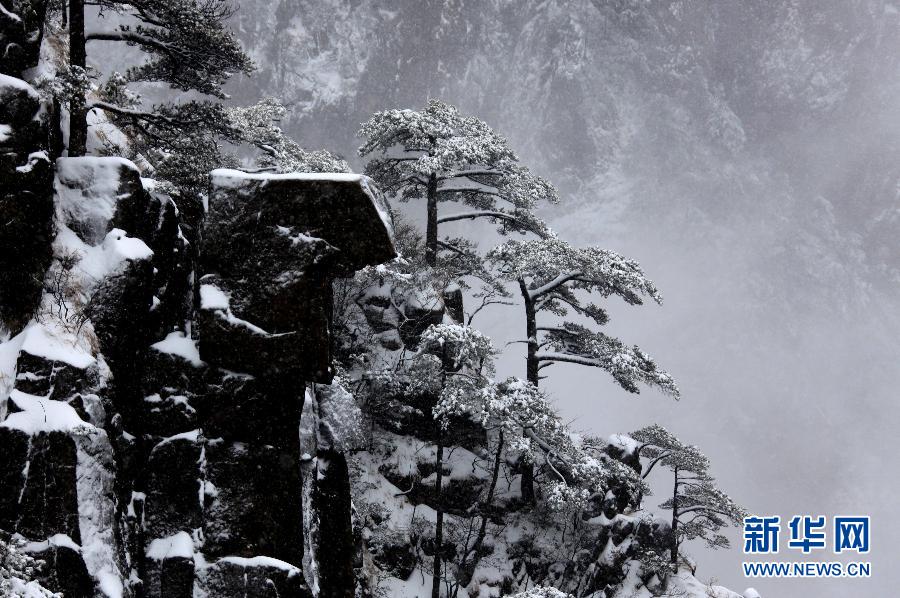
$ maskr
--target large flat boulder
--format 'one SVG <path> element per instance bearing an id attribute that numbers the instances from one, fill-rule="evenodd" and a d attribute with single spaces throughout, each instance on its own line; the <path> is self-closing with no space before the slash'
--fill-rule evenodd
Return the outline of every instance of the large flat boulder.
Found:
<path id="1" fill-rule="evenodd" d="M 331 281 L 336 277 L 394 257 L 391 225 L 386 206 L 365 177 L 351 174 L 249 174 L 233 170 L 217 170 L 212 172 L 208 215 L 205 227 L 202 266 L 205 273 L 201 290 L 200 350 L 204 360 L 223 368 L 283 379 L 301 377 L 323 382 L 330 382 L 329 322 L 331 309 Z"/>

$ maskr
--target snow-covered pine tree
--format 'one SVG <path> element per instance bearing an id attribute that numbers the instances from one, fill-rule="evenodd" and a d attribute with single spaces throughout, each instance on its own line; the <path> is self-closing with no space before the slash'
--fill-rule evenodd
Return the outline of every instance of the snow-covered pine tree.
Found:
<path id="1" fill-rule="evenodd" d="M 684 444 L 662 426 L 652 424 L 629 435 L 640 444 L 637 449 L 638 456 L 645 459 L 641 476 L 646 478 L 658 463 L 673 470 L 673 494 L 659 507 L 671 511 L 672 545 L 670 551 L 670 562 L 676 573 L 679 562 L 679 548 L 683 542 L 699 538 L 704 539 L 710 548 L 727 548 L 730 544 L 726 537 L 717 532 L 727 525 L 740 525 L 748 513 L 715 485 L 715 480 L 709 473 L 709 459 L 695 446 Z"/>
<path id="2" fill-rule="evenodd" d="M 376 155 L 368 163 L 366 171 L 384 191 L 403 200 L 424 199 L 427 205 L 427 219 L 425 249 L 426 263 L 432 267 L 437 266 L 439 249 L 444 249 L 453 254 L 467 253 L 470 249 L 439 238 L 439 225 L 451 221 L 485 218 L 497 223 L 499 232 L 530 232 L 543 236 L 548 234 L 546 227 L 532 212 L 538 201 L 558 202 L 558 196 L 553 186 L 521 165 L 505 139 L 480 119 L 461 115 L 455 107 L 432 98 L 423 110 L 398 109 L 376 112 L 357 132 L 365 141 L 358 151 L 361 156 Z M 470 209 L 444 215 L 439 215 L 439 203 L 456 202 Z"/>
<path id="3" fill-rule="evenodd" d="M 443 460 L 445 444 L 444 436 L 449 424 L 448 416 L 453 410 L 439 407 L 468 401 L 467 397 L 480 393 L 489 383 L 488 375 L 493 373 L 493 359 L 495 351 L 489 338 L 473 328 L 455 324 L 437 324 L 429 327 L 422 335 L 411 370 L 424 389 L 436 392 L 439 398 L 434 414 L 437 426 L 435 472 L 435 505 L 436 517 L 434 547 L 432 598 L 440 598 L 441 579 L 446 577 L 443 555 L 443 530 L 444 510 L 442 498 L 443 480 Z"/>
<path id="4" fill-rule="evenodd" d="M 573 322 L 549 323 L 538 322 L 542 313 L 564 318 L 570 311 L 601 326 L 608 322 L 608 312 L 596 304 L 585 301 L 581 295 L 587 294 L 606 299 L 615 294 L 631 305 L 641 305 L 645 296 L 661 303 L 661 296 L 652 282 L 646 277 L 637 263 L 611 251 L 596 247 L 577 248 L 553 235 L 542 239 L 527 241 L 508 241 L 489 252 L 488 259 L 496 268 L 502 278 L 518 285 L 525 306 L 527 358 L 526 362 L 527 380 L 537 387 L 541 378 L 540 371 L 556 363 L 565 362 L 600 368 L 610 373 L 619 385 L 628 392 L 639 393 L 639 383 L 654 386 L 678 399 L 679 391 L 672 377 L 658 367 L 650 357 L 636 346 L 627 346 L 618 339 Z M 533 481 L 529 468 L 525 465 L 522 480 L 522 491 L 526 500 L 534 502 Z"/>
<path id="5" fill-rule="evenodd" d="M 229 128 L 229 139 L 237 143 L 244 143 L 254 146 L 262 152 L 257 161 L 261 170 L 272 171 L 279 173 L 296 172 L 350 172 L 350 167 L 346 161 L 325 150 L 306 150 L 295 141 L 285 135 L 278 123 L 286 116 L 287 108 L 275 98 L 264 98 L 255 104 L 247 107 L 228 107 L 225 112 Z"/>
<path id="6" fill-rule="evenodd" d="M 4 532 L 0 532 L 0 595 L 11 598 L 61 598 L 62 594 L 52 592 L 40 584 L 36 579 L 39 575 L 39 570 L 42 563 L 33 558 L 23 550 L 23 542 L 15 536 L 11 537 Z"/>
<path id="7" fill-rule="evenodd" d="M 592 321 L 600 327 L 609 321 L 606 309 L 582 299 L 579 292 L 603 298 L 617 295 L 630 305 L 641 305 L 645 296 L 661 303 L 661 297 L 653 282 L 646 278 L 637 263 L 611 251 L 595 247 L 577 248 L 555 237 L 529 241 L 509 241 L 493 249 L 488 256 L 503 278 L 518 284 L 525 306 L 527 342 L 527 380 L 538 386 L 541 370 L 555 363 L 566 362 L 600 368 L 608 371 L 626 391 L 639 393 L 639 382 L 656 387 L 678 399 L 680 393 L 671 376 L 658 368 L 654 361 L 637 347 L 628 347 L 617 339 L 571 322 L 559 324 L 539 325 L 538 317 L 543 313 L 563 317 L 571 311 Z"/>
<path id="8" fill-rule="evenodd" d="M 221 99 L 227 97 L 222 86 L 234 73 L 251 73 L 253 64 L 225 23 L 233 11 L 227 0 L 100 0 L 93 2 L 69 0 L 68 9 L 70 77 L 81 82 L 69 86 L 70 121 L 69 156 L 85 155 L 87 139 L 87 112 L 95 108 L 129 120 L 150 139 L 163 146 L 174 144 L 180 137 L 194 138 L 203 127 L 216 130 L 222 125 L 221 108 L 216 102 L 194 101 L 181 104 L 169 103 L 144 110 L 115 102 L 116 95 L 107 94 L 96 101 L 88 101 L 86 94 L 88 47 L 92 41 L 120 42 L 137 47 L 147 53 L 149 60 L 131 68 L 113 84 L 118 89 L 130 82 L 159 82 L 181 91 L 195 92 Z M 86 4 L 122 14 L 123 22 L 112 30 L 85 31 L 85 8 Z"/>

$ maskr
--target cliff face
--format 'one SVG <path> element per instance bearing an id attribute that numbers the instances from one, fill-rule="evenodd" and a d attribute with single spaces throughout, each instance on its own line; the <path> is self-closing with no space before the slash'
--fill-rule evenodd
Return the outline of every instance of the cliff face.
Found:
<path id="1" fill-rule="evenodd" d="M 235 171 L 215 171 L 207 207 L 197 198 L 162 195 L 129 161 L 118 158 L 59 158 L 54 169 L 40 145 L 46 130 L 38 96 L 24 81 L 3 75 L 2 85 L 3 201 L 0 208 L 15 221 L 15 236 L 4 231 L 3 240 L 18 251 L 1 264 L 4 282 L 2 363 L 0 528 L 23 539 L 29 552 L 47 562 L 44 585 L 67 596 L 296 596 L 353 594 L 354 555 L 348 474 L 341 448 L 298 434 L 309 381 L 328 387 L 332 377 L 330 351 L 331 280 L 393 257 L 390 222 L 383 204 L 362 176 L 350 175 L 249 176 Z M 330 555 L 318 564 L 316 553 Z"/>

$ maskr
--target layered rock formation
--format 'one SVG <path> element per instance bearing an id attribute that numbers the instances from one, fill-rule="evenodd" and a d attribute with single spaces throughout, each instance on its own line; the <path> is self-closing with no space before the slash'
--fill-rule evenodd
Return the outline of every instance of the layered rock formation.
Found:
<path id="1" fill-rule="evenodd" d="M 0 464 L 0 528 L 21 536 L 47 564 L 45 585 L 68 596 L 268 596 L 353 595 L 355 544 L 352 533 L 349 480 L 340 442 L 315 431 L 338 399 L 312 400 L 303 417 L 305 398 L 329 395 L 331 279 L 394 257 L 390 223 L 384 205 L 362 176 L 350 175 L 249 175 L 236 171 L 213 172 L 207 215 L 198 221 L 200 199 L 158 194 L 129 161 L 117 158 L 61 158 L 56 163 L 55 194 L 44 195 L 41 209 L 20 203 L 22 227 L 15 240 L 26 244 L 35 240 L 27 231 L 42 230 L 46 262 L 32 265 L 39 284 L 26 308 L 2 296 L 3 323 L 13 334 L 1 346 L 6 386 L 0 406 L 0 442 L 5 448 Z M 25 84 L 7 85 L 33 114 L 40 107 Z M 12 280 L 23 263 L 3 263 L 3 280 Z M 304 418 L 317 418 L 303 443 L 299 429 Z M 314 381 L 323 391 L 307 395 L 307 385 Z M 330 556 L 324 564 L 315 559 L 320 549 Z M 47 159 L 33 160 L 51 173 Z"/>

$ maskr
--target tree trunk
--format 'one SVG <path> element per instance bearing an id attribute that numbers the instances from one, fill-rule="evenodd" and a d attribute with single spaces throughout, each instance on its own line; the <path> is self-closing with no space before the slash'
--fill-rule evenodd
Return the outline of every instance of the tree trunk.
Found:
<path id="1" fill-rule="evenodd" d="M 83 91 L 79 89 L 72 94 L 69 101 L 70 124 L 69 131 L 68 156 L 82 156 L 86 154 L 87 132 L 87 124 L 86 103 Z M 79 67 L 86 70 L 86 53 L 85 30 L 84 0 L 69 0 L 69 41 L 70 45 L 69 58 L 70 68 Z"/>
<path id="2" fill-rule="evenodd" d="M 439 422 L 438 425 L 437 449 L 436 462 L 435 503 L 436 516 L 435 537 L 434 544 L 433 577 L 431 598 L 440 598 L 441 569 L 442 565 L 443 537 L 443 526 L 442 483 L 443 442 Z"/>
<path id="3" fill-rule="evenodd" d="M 519 279 L 520 290 L 524 301 L 526 316 L 527 353 L 526 363 L 527 377 L 528 382 L 537 387 L 539 383 L 539 363 L 537 359 L 538 348 L 536 318 L 536 312 L 524 280 Z M 523 500 L 527 504 L 535 504 L 536 500 L 534 489 L 534 464 L 522 462 L 520 469 L 521 473 L 520 488 Z"/>
<path id="4" fill-rule="evenodd" d="M 481 520 L 479 529 L 474 543 L 464 556 L 459 568 L 464 577 L 460 580 L 453 595 L 456 596 L 460 585 L 466 585 L 470 581 L 475 569 L 480 561 L 479 552 L 486 536 L 488 519 L 487 512 L 492 504 L 498 480 L 504 443 L 504 435 L 501 429 L 498 439 L 498 444 L 494 460 L 491 480 L 487 494 L 481 505 Z M 469 553 L 472 559 L 467 562 Z"/>
<path id="5" fill-rule="evenodd" d="M 672 530 L 671 562 L 674 572 L 677 573 L 678 569 L 678 554 L 679 550 L 678 531 L 678 490 L 679 486 L 678 473 L 678 469 L 676 466 L 674 470 L 675 480 L 673 495 L 672 522 L 671 526 Z"/>
<path id="6" fill-rule="evenodd" d="M 427 215 L 425 256 L 427 265 L 434 268 L 437 264 L 438 238 L 438 225 L 437 220 L 438 216 L 437 195 L 437 175 L 433 172 L 429 178 L 427 188 Z"/>

